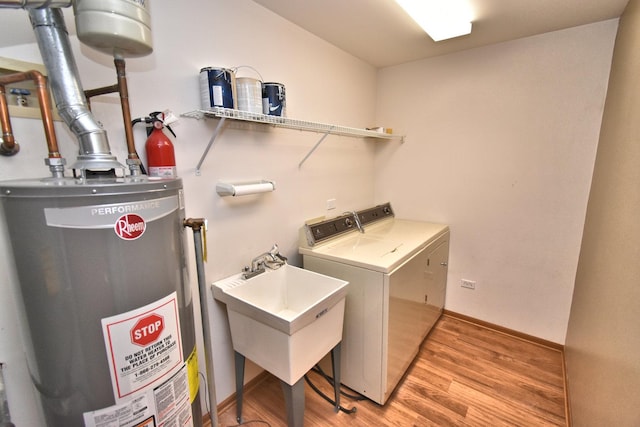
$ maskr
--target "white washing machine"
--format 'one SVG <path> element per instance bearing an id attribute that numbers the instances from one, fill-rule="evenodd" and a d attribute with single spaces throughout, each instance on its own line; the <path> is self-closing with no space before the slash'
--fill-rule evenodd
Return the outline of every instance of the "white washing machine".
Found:
<path id="1" fill-rule="evenodd" d="M 350 283 L 346 301 L 341 360 L 342 384 L 383 405 L 387 400 L 417 354 L 421 344 L 442 313 L 445 298 L 449 242 L 449 226 L 440 224 L 396 219 L 389 203 L 327 220 L 306 224 L 301 230 L 299 251 L 303 256 L 304 268 L 344 280 Z"/>

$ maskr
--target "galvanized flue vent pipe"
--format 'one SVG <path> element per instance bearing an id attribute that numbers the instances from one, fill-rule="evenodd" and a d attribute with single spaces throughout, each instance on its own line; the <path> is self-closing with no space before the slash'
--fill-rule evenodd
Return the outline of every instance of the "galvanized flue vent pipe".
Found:
<path id="1" fill-rule="evenodd" d="M 23 8 L 58 7 L 68 7 L 72 4 L 72 0 L 0 0 L 0 8 Z"/>
<path id="2" fill-rule="evenodd" d="M 0 365 L 0 427 L 16 427 L 11 421 L 5 385 L 3 373 L 2 371 L 4 366 L 1 362 Z"/>
<path id="3" fill-rule="evenodd" d="M 45 9 L 29 9 L 29 13 L 43 61 L 49 74 L 49 81 L 53 97 L 59 114 L 79 140 L 80 150 L 76 163 L 72 165 L 72 169 L 89 170 L 97 170 L 122 169 L 123 167 L 111 153 L 107 135 L 89 110 L 80 81 L 78 72 L 70 44 L 61 9 Z"/>

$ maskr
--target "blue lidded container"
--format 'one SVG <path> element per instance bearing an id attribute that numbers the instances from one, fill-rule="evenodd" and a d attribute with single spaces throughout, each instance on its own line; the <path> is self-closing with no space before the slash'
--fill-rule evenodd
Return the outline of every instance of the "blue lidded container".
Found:
<path id="1" fill-rule="evenodd" d="M 268 115 L 279 116 L 286 117 L 286 104 L 285 87 L 282 83 L 267 82 L 262 85 L 263 114 Z"/>
<path id="2" fill-rule="evenodd" d="M 213 107 L 236 108 L 235 85 L 235 74 L 233 70 L 224 68 L 205 67 L 200 70 L 199 82 L 200 82 L 201 105 L 202 109 L 209 109 Z"/>

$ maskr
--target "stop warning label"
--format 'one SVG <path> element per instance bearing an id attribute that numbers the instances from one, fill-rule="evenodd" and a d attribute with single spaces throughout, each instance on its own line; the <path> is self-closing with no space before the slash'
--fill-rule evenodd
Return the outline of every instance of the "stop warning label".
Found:
<path id="1" fill-rule="evenodd" d="M 108 357 L 114 395 L 117 401 L 148 387 L 156 387 L 184 365 L 179 323 L 177 293 L 175 292 L 170 295 L 147 306 L 108 318 L 102 319 L 103 334 Z"/>
<path id="2" fill-rule="evenodd" d="M 153 313 L 138 320 L 130 332 L 132 343 L 144 347 L 156 341 L 159 337 L 164 328 L 164 321 L 163 317 L 155 313 Z"/>

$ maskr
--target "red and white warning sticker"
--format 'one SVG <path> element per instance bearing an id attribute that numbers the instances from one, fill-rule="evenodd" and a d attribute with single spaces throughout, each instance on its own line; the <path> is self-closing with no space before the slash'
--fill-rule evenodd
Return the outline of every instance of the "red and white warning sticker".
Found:
<path id="1" fill-rule="evenodd" d="M 107 318 L 102 319 L 103 335 L 107 353 L 115 401 L 115 405 L 83 413 L 85 427 L 193 427 L 194 423 L 190 395 L 188 366 L 183 357 L 177 295 L 173 293 L 146 306 Z"/>
<path id="2" fill-rule="evenodd" d="M 135 392 L 151 386 L 155 387 L 169 377 L 184 364 L 180 332 L 177 293 L 175 292 L 170 295 L 146 306 L 118 315 L 102 319 L 103 334 L 108 357 L 114 395 L 117 402 Z"/>

